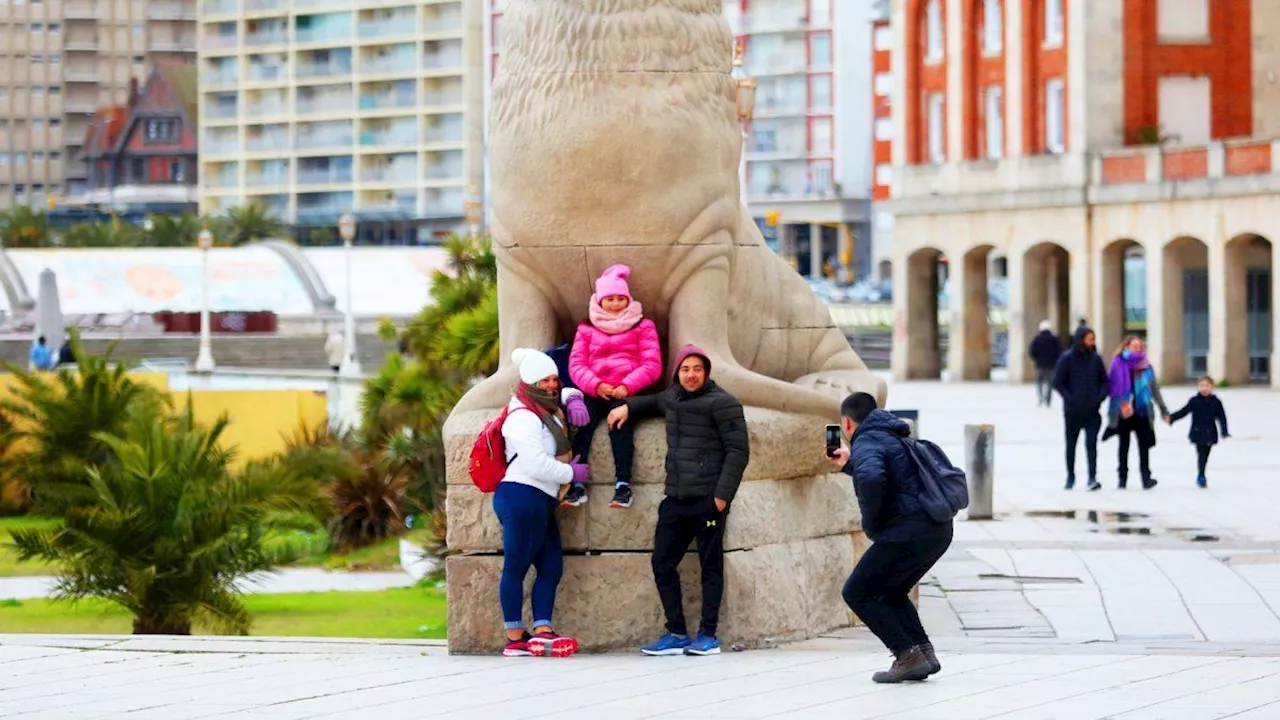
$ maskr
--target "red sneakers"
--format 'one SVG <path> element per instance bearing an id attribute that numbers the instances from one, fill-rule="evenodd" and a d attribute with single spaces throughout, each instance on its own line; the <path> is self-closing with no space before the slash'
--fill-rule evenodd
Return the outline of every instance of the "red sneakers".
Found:
<path id="1" fill-rule="evenodd" d="M 504 657 L 522 657 L 534 655 L 532 654 L 529 644 L 531 637 L 528 632 L 525 632 L 522 638 L 517 640 L 508 640 L 502 653 Z"/>
<path id="2" fill-rule="evenodd" d="M 569 657 L 578 651 L 578 642 L 572 638 L 560 636 L 552 632 L 542 632 L 528 639 L 527 644 L 527 652 L 536 657 Z"/>

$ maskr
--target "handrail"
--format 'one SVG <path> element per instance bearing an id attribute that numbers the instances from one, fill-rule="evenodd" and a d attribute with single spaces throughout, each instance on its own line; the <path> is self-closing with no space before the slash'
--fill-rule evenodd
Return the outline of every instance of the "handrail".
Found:
<path id="1" fill-rule="evenodd" d="M 266 247 L 277 253 L 295 273 L 312 301 L 314 310 L 319 314 L 336 313 L 336 298 L 327 288 L 323 280 L 315 268 L 297 246 L 284 240 L 272 239 L 259 241 L 251 244 Z"/>
<path id="2" fill-rule="evenodd" d="M 29 311 L 36 307 L 36 302 L 31 296 L 20 273 L 2 247 L 0 249 L 0 283 L 3 287 L 11 309 Z"/>

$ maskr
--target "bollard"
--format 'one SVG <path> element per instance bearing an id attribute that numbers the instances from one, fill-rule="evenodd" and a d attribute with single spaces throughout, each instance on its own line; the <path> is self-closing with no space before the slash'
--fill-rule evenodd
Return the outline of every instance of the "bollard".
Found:
<path id="1" fill-rule="evenodd" d="M 989 424 L 981 425 L 966 425 L 964 431 L 967 467 L 966 469 L 970 498 L 968 510 L 968 520 L 991 520 L 993 515 L 994 450 L 994 426 Z"/>
<path id="2" fill-rule="evenodd" d="M 911 429 L 910 431 L 911 437 L 919 437 L 919 431 L 918 427 L 919 417 L 919 410 L 891 410 L 889 412 L 900 419 L 906 421 Z"/>

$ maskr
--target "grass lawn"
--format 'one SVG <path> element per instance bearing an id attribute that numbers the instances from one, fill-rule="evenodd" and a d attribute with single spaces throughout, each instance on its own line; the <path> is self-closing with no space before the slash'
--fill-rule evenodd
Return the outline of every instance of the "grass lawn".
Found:
<path id="1" fill-rule="evenodd" d="M 333 592 L 246 596 L 246 603 L 253 617 L 250 635 L 267 636 L 444 639 L 446 629 L 445 595 L 443 590 L 412 587 L 373 592 Z M 104 601 L 88 600 L 74 604 L 42 600 L 11 600 L 0 600 L 0 633 L 127 634 L 131 631 L 131 616 L 125 611 Z M 205 630 L 197 629 L 197 634 L 210 634 Z"/>

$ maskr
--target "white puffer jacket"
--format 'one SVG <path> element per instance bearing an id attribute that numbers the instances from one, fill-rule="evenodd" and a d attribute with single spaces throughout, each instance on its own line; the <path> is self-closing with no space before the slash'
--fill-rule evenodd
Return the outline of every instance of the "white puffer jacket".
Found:
<path id="1" fill-rule="evenodd" d="M 502 433 L 506 447 L 507 473 L 502 481 L 524 484 L 537 488 L 553 498 L 558 498 L 560 486 L 570 483 L 573 477 L 572 469 L 569 464 L 561 462 L 555 458 L 555 439 L 537 414 L 513 397 L 508 406 L 510 411 L 502 427 Z M 562 404 L 575 395 L 581 395 L 580 391 L 570 388 L 564 388 L 561 394 Z"/>

